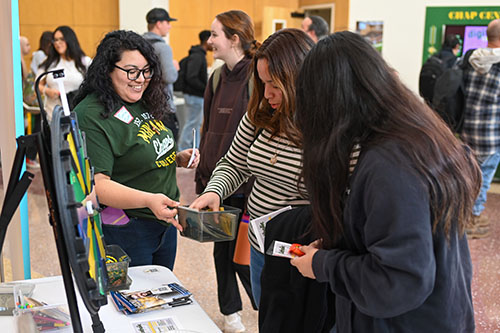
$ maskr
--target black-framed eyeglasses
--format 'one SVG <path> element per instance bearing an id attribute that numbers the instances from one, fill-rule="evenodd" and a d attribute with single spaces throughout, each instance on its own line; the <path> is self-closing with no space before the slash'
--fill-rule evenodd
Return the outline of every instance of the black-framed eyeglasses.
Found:
<path id="1" fill-rule="evenodd" d="M 145 80 L 152 78 L 152 77 L 154 73 L 153 69 L 149 67 L 143 69 L 133 68 L 129 69 L 125 69 L 116 65 L 113 66 L 127 73 L 127 78 L 132 81 L 138 80 L 137 79 L 141 76 L 141 72 Z"/>

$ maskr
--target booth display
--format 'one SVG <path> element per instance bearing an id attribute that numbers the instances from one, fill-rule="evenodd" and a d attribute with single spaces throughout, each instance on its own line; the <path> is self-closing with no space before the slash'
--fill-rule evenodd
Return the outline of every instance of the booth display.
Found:
<path id="1" fill-rule="evenodd" d="M 79 314 L 74 283 L 76 284 L 84 304 L 92 318 L 94 332 L 105 332 L 98 315 L 99 308 L 107 303 L 107 275 L 105 261 L 105 250 L 97 201 L 93 187 L 93 175 L 89 160 L 86 155 L 84 139 L 79 130 L 75 114 L 70 112 L 62 82 L 64 70 L 53 70 L 40 75 L 35 83 L 35 87 L 42 117 L 41 131 L 32 135 L 22 136 L 17 139 L 18 145 L 10 177 L 0 220 L 0 249 L 1 249 L 10 220 L 35 175 L 27 171 L 20 177 L 27 147 L 37 147 L 49 211 L 49 221 L 53 228 L 73 332 L 82 332 L 81 320 Z M 52 74 L 59 84 L 63 107 L 57 106 L 53 113 L 52 126 L 49 126 L 38 86 L 41 79 L 48 74 Z M 24 305 L 24 299 L 20 299 L 19 303 Z"/>
<path id="2" fill-rule="evenodd" d="M 440 50 L 445 36 L 448 34 L 457 34 L 463 43 L 462 55 L 469 49 L 481 47 L 486 47 L 486 37 L 485 33 L 486 27 L 490 21 L 499 18 L 500 14 L 500 7 L 495 7 L 487 6 L 481 7 L 478 6 L 474 7 L 427 7 L 426 10 L 422 65 L 432 55 Z"/>

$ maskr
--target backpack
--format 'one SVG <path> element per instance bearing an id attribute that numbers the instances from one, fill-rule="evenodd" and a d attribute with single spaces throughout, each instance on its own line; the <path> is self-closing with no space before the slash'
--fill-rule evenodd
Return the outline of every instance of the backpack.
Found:
<path id="1" fill-rule="evenodd" d="M 186 56 L 180 60 L 179 65 L 178 77 L 177 79 L 173 85 L 173 90 L 177 92 L 181 92 L 185 89 L 186 81 L 185 76 L 186 76 L 188 60 L 189 56 Z"/>
<path id="2" fill-rule="evenodd" d="M 454 132 L 458 133 L 462 129 L 464 117 L 465 99 L 464 71 L 472 69 L 468 61 L 470 56 L 474 50 L 468 50 L 461 62 L 456 64 L 451 68 L 446 70 L 436 79 L 433 94 L 432 107 Z"/>
<path id="3" fill-rule="evenodd" d="M 24 78 L 22 83 L 23 87 L 23 102 L 27 104 L 29 106 L 38 106 L 38 102 L 34 87 L 36 79 L 36 77 L 34 73 L 30 71 L 25 79 Z"/>
<path id="4" fill-rule="evenodd" d="M 437 78 L 443 74 L 446 69 L 446 65 L 445 61 L 439 58 L 438 55 L 433 55 L 424 63 L 421 69 L 419 79 L 419 93 L 430 106 L 433 100 L 434 89 Z"/>

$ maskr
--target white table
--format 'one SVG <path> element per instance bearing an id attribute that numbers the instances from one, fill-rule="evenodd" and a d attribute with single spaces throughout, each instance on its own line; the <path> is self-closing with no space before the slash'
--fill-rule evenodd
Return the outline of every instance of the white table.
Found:
<path id="1" fill-rule="evenodd" d="M 208 316 L 195 299 L 192 304 L 166 309 L 131 315 L 127 316 L 117 311 L 108 295 L 108 304 L 102 307 L 99 312 L 99 316 L 105 328 L 106 332 L 134 332 L 132 322 L 141 322 L 169 317 L 174 317 L 183 328 L 179 332 L 205 333 L 222 332 Z M 128 274 L 133 281 L 130 288 L 132 290 L 140 290 L 154 288 L 167 283 L 176 282 L 183 285 L 169 269 L 162 266 L 151 265 L 145 266 L 129 267 Z M 31 280 L 19 281 L 25 283 L 33 283 L 36 285 L 32 297 L 38 300 L 43 301 L 49 304 L 59 304 L 67 302 L 63 284 L 62 276 L 51 277 Z M 91 319 L 77 291 L 79 311 L 84 332 L 92 332 L 91 324 L 92 325 Z M 8 316 L 0 317 L 0 326 L 2 332 L 15 332 L 13 317 Z"/>

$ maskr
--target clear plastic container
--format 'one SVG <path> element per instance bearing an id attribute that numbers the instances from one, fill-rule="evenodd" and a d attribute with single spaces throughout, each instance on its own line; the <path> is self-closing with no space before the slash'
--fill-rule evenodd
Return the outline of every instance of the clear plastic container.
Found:
<path id="1" fill-rule="evenodd" d="M 201 242 L 213 242 L 234 240 L 236 236 L 236 230 L 240 209 L 228 206 L 221 206 L 223 210 L 215 212 L 213 211 L 198 211 L 187 207 L 179 206 L 178 208 L 178 216 L 179 222 L 183 228 L 182 236 Z"/>
<path id="2" fill-rule="evenodd" d="M 16 308 L 13 312 L 15 322 L 16 332 L 25 333 L 37 333 L 41 331 L 46 332 L 72 332 L 71 317 L 70 317 L 67 304 L 47 305 L 28 307 L 29 302 L 20 305 L 25 308 Z"/>
<path id="3" fill-rule="evenodd" d="M 131 279 L 127 277 L 128 269 L 130 261 L 131 261 L 127 254 L 117 245 L 106 245 L 106 265 L 108 277 L 108 285 L 107 289 L 108 291 L 112 290 L 115 291 L 124 289 L 128 289 L 132 281 Z"/>

